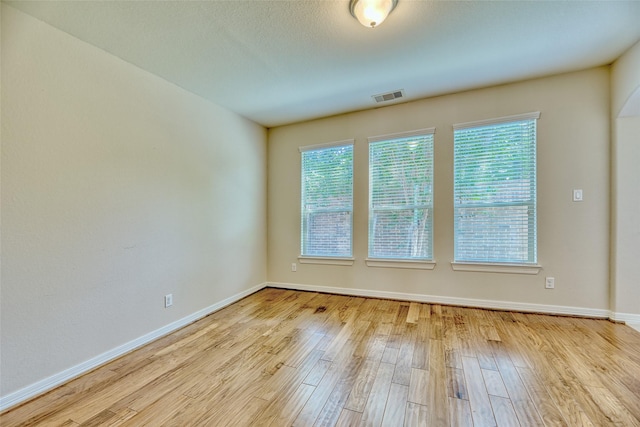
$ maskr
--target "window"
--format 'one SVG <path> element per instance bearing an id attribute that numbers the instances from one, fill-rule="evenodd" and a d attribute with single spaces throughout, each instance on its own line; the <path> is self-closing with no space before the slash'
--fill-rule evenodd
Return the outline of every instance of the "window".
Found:
<path id="1" fill-rule="evenodd" d="M 454 257 L 456 262 L 535 264 L 537 260 L 536 241 L 536 121 L 539 117 L 539 112 L 494 120 L 454 125 Z"/>
<path id="2" fill-rule="evenodd" d="M 301 147 L 302 182 L 301 207 L 301 255 L 312 257 L 352 257 L 352 221 L 353 199 L 353 141 L 342 141 L 344 142 L 321 146 Z"/>
<path id="3" fill-rule="evenodd" d="M 369 258 L 412 260 L 432 260 L 433 188 L 433 128 L 414 132 L 373 138 L 369 138 Z"/>

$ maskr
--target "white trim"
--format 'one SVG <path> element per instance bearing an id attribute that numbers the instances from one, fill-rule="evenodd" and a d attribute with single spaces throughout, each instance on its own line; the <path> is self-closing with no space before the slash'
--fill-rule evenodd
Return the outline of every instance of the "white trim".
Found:
<path id="1" fill-rule="evenodd" d="M 415 269 L 432 270 L 436 267 L 436 262 L 432 260 L 421 260 L 399 259 L 386 259 L 367 258 L 365 261 L 367 266 L 372 267 L 394 268 Z"/>
<path id="2" fill-rule="evenodd" d="M 422 294 L 405 293 L 349 288 L 288 283 L 268 282 L 266 286 L 277 288 L 356 296 L 398 300 L 479 308 L 513 311 L 575 316 L 606 319 L 610 317 L 610 311 L 606 309 L 597 309 L 567 306 L 548 305 L 491 300 L 484 300 L 454 297 L 439 296 Z"/>
<path id="3" fill-rule="evenodd" d="M 480 272 L 509 273 L 518 274 L 528 274 L 533 275 L 538 274 L 542 266 L 537 264 L 520 264 L 498 263 L 488 263 L 466 262 L 459 262 L 451 261 L 452 270 L 457 271 Z"/>
<path id="4" fill-rule="evenodd" d="M 346 140 L 338 141 L 305 146 L 300 146 L 298 151 L 303 152 L 311 151 L 328 148 L 335 147 L 354 145 L 356 139 L 348 139 Z"/>
<path id="5" fill-rule="evenodd" d="M 619 322 L 623 322 L 627 324 L 640 324 L 640 314 L 623 313 L 611 312 L 610 317 L 610 319 Z"/>
<path id="6" fill-rule="evenodd" d="M 369 143 L 376 142 L 398 139 L 411 137 L 416 136 L 420 136 L 431 135 L 435 134 L 436 128 L 434 127 L 428 128 L 415 130 L 389 134 L 376 136 L 372 136 L 367 138 Z"/>
<path id="7" fill-rule="evenodd" d="M 356 258 L 342 257 L 324 257 L 302 256 L 302 255 L 297 258 L 301 264 L 308 264 L 331 265 L 341 265 L 350 266 L 354 264 Z"/>
<path id="8" fill-rule="evenodd" d="M 528 120 L 540 118 L 540 112 L 531 112 L 527 113 L 502 117 L 488 119 L 468 122 L 463 123 L 453 124 L 453 129 L 457 130 L 469 128 L 478 127 L 494 124 Z"/>
<path id="9" fill-rule="evenodd" d="M 96 368 L 168 334 L 200 319 L 266 287 L 268 283 L 262 283 L 225 299 L 183 318 L 110 350 L 79 364 L 16 391 L 0 397 L 0 412 L 33 398 Z"/>

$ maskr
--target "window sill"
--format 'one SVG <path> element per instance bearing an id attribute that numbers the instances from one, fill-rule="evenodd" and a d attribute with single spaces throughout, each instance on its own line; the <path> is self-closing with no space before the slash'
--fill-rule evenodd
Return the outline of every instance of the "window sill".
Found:
<path id="1" fill-rule="evenodd" d="M 451 262 L 452 269 L 455 271 L 484 272 L 504 273 L 523 274 L 528 274 L 533 275 L 538 274 L 542 266 L 535 264 L 521 264 L 499 263 L 487 263 L 465 262 Z"/>
<path id="2" fill-rule="evenodd" d="M 355 258 L 330 257 L 319 257 L 303 256 L 299 256 L 298 261 L 302 264 L 308 264 L 331 265 L 337 265 L 350 266 L 354 264 Z"/>
<path id="3" fill-rule="evenodd" d="M 369 258 L 365 260 L 368 267 L 373 267 L 393 268 L 414 269 L 433 270 L 437 262 L 428 260 L 413 260 L 391 259 L 373 259 Z"/>

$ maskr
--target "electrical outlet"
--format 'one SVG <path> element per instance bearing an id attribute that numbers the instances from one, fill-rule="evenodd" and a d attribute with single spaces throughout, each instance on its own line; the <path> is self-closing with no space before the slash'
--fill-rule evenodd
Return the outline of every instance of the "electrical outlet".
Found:
<path id="1" fill-rule="evenodd" d="M 545 280 L 545 288 L 548 289 L 554 289 L 555 287 L 555 278 L 553 277 L 546 277 Z"/>
<path id="2" fill-rule="evenodd" d="M 173 305 L 173 295 L 171 294 L 167 294 L 164 298 L 165 308 L 167 308 Z"/>
<path id="3" fill-rule="evenodd" d="M 292 272 L 296 272 L 297 270 L 297 265 L 296 263 L 292 263 L 291 266 L 291 270 Z"/>

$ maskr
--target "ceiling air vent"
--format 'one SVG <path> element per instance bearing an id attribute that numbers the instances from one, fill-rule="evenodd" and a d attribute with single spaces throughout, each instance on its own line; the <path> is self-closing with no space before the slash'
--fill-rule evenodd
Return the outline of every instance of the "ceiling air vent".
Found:
<path id="1" fill-rule="evenodd" d="M 400 98 L 404 97 L 404 92 L 402 89 L 395 91 L 392 92 L 375 95 L 372 96 L 376 103 L 391 101 Z"/>

